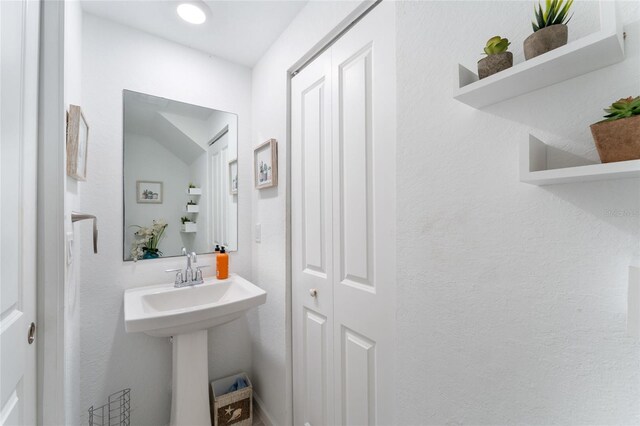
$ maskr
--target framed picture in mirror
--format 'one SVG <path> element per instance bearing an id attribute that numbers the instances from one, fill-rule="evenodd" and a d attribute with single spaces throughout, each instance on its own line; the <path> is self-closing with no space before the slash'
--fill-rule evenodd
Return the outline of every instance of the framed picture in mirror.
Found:
<path id="1" fill-rule="evenodd" d="M 137 181 L 136 185 L 137 203 L 142 203 L 163 204 L 163 183 L 158 181 Z"/>
<path id="2" fill-rule="evenodd" d="M 238 193 L 238 163 L 237 159 L 229 161 L 229 176 L 230 194 L 234 195 Z"/>
<path id="3" fill-rule="evenodd" d="M 255 187 L 258 189 L 273 187 L 277 186 L 277 141 L 274 139 L 270 139 L 258 146 L 254 151 Z"/>
<path id="4" fill-rule="evenodd" d="M 70 105 L 67 117 L 67 139 L 66 143 L 67 157 L 67 175 L 81 181 L 86 181 L 87 157 L 87 151 L 89 127 L 82 112 L 81 107 L 76 105 Z"/>

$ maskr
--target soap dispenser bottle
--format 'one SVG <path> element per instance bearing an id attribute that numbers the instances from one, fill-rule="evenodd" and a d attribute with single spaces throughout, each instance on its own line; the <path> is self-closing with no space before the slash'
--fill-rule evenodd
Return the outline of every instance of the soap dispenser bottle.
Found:
<path id="1" fill-rule="evenodd" d="M 224 246 L 220 246 L 220 251 L 216 257 L 216 273 L 217 279 L 222 280 L 228 278 L 228 268 L 229 262 L 228 255 L 225 250 Z"/>

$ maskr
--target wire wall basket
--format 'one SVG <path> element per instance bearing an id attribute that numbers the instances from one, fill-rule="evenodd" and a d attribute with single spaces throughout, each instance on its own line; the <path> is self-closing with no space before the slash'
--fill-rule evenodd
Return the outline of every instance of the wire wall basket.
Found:
<path id="1" fill-rule="evenodd" d="M 88 411 L 89 413 L 89 426 L 130 426 L 130 388 L 127 388 L 109 395 L 107 403 L 98 407 L 91 406 Z"/>

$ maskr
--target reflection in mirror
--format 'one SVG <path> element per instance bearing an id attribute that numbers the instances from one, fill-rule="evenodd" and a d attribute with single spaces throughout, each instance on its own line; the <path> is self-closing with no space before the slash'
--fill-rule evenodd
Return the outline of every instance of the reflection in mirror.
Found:
<path id="1" fill-rule="evenodd" d="M 137 260 L 181 255 L 182 247 L 200 254 L 212 252 L 216 245 L 224 245 L 230 251 L 237 250 L 237 115 L 132 91 L 124 90 L 124 175 L 124 260 Z"/>

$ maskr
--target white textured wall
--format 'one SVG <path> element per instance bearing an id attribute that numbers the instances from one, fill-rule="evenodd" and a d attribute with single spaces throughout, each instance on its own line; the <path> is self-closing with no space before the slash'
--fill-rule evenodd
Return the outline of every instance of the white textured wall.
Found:
<path id="1" fill-rule="evenodd" d="M 254 147 L 271 138 L 278 139 L 278 187 L 253 191 L 252 212 L 253 225 L 261 223 L 261 243 L 252 242 L 252 269 L 253 281 L 268 292 L 267 303 L 248 314 L 252 340 L 252 376 L 255 392 L 262 402 L 263 407 L 277 426 L 291 423 L 291 387 L 289 321 L 290 292 L 287 288 L 286 235 L 287 206 L 286 201 L 286 168 L 287 104 L 288 100 L 287 83 L 287 70 L 308 52 L 355 9 L 360 5 L 359 1 L 325 1 L 321 2 L 309 2 L 269 50 L 252 69 L 252 109 L 253 129 L 251 142 Z"/>
<path id="2" fill-rule="evenodd" d="M 398 424 L 638 424 L 640 420 L 640 345 L 625 335 L 625 322 L 628 266 L 639 258 L 640 184 L 638 179 L 538 187 L 518 182 L 518 144 L 532 132 L 551 144 L 595 160 L 596 156 L 588 126 L 600 118 L 602 108 L 623 96 L 640 95 L 640 52 L 639 3 L 623 3 L 621 18 L 627 23 L 627 58 L 624 62 L 482 110 L 473 109 L 452 99 L 456 63 L 474 64 L 487 38 L 498 33 L 510 37 L 516 61 L 522 60 L 522 42 L 529 33 L 530 2 L 466 2 L 401 2 L 397 15 L 398 125 L 397 167 L 398 257 L 397 404 Z M 585 11 L 593 6 L 576 1 L 571 33 L 587 29 L 582 19 L 592 20 Z M 628 216 L 616 217 L 609 210 L 627 212 Z"/>
<path id="3" fill-rule="evenodd" d="M 151 226 L 153 220 L 165 220 L 168 225 L 158 247 L 166 256 L 180 255 L 182 246 L 191 251 L 196 250 L 194 234 L 181 234 L 181 217 L 187 216 L 185 212 L 186 204 L 190 198 L 186 193 L 189 183 L 193 181 L 192 174 L 196 164 L 187 164 L 154 138 L 133 133 L 125 133 L 126 142 L 124 149 L 126 160 L 124 167 L 124 194 L 127 208 L 124 220 L 125 233 L 123 247 L 124 254 L 126 259 L 131 259 L 130 251 L 132 243 L 135 239 L 134 235 L 138 230 L 137 226 L 147 227 Z M 151 203 L 137 203 L 137 181 L 158 181 L 163 182 L 163 202 L 159 204 Z M 206 155 L 203 151 L 201 156 L 206 162 Z M 202 233 L 206 235 L 206 229 L 203 225 Z M 195 181 L 199 184 L 205 184 L 206 182 Z"/>
<path id="4" fill-rule="evenodd" d="M 172 280 L 163 270 L 185 265 L 183 258 L 153 260 L 135 263 L 122 261 L 122 89 L 128 89 L 238 114 L 240 184 L 242 188 L 251 188 L 251 144 L 249 138 L 251 122 L 251 77 L 250 70 L 164 40 L 85 14 L 83 24 L 82 63 L 82 106 L 90 128 L 88 152 L 88 180 L 83 185 L 79 209 L 97 215 L 100 234 L 98 255 L 84 249 L 80 254 L 79 286 L 80 360 L 74 367 L 79 374 L 81 386 L 70 396 L 77 401 L 78 410 L 68 413 L 68 424 L 87 424 L 86 410 L 90 405 L 102 403 L 108 394 L 128 386 L 132 388 L 132 424 L 158 426 L 169 422 L 171 378 L 171 348 L 167 339 L 125 333 L 123 321 L 123 291 L 128 288 Z M 219 377 L 251 367 L 251 346 L 246 319 L 241 319 L 215 329 L 209 333 L 210 377 Z M 249 239 L 251 195 L 247 189 L 239 195 L 239 252 L 231 253 L 230 266 L 232 271 L 251 279 L 251 252 Z M 85 247 L 90 247 L 90 231 L 79 234 Z M 213 264 L 213 256 L 200 256 L 200 262 Z M 207 276 L 216 268 L 208 268 Z"/>

